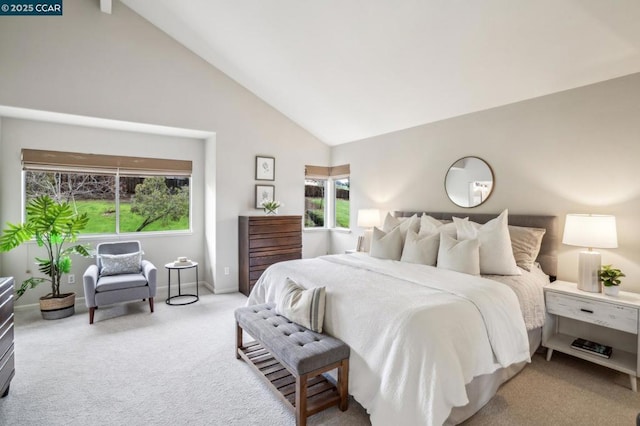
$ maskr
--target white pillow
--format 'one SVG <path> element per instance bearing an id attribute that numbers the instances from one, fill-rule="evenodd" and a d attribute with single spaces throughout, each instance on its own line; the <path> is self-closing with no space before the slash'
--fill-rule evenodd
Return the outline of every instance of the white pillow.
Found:
<path id="1" fill-rule="evenodd" d="M 305 289 L 287 277 L 285 285 L 277 300 L 275 312 L 285 317 L 291 321 L 318 333 L 322 333 L 325 309 L 325 287 L 318 287 Z"/>
<path id="2" fill-rule="evenodd" d="M 424 212 L 420 218 L 420 231 L 425 230 L 429 230 L 438 228 L 444 224 L 445 223 L 441 221 L 430 216 L 425 213 Z"/>
<path id="3" fill-rule="evenodd" d="M 400 260 L 402 251 L 403 241 L 399 227 L 395 228 L 391 231 L 387 233 L 374 226 L 370 251 L 370 256 L 383 259 Z"/>
<path id="4" fill-rule="evenodd" d="M 405 262 L 423 264 L 431 266 L 436 266 L 437 257 L 439 248 L 440 235 L 436 234 L 422 237 L 410 229 L 407 233 L 400 261 Z"/>
<path id="5" fill-rule="evenodd" d="M 471 239 L 458 241 L 443 232 L 440 236 L 440 243 L 436 267 L 473 275 L 480 275 L 480 270 L 479 240 L 475 239 Z"/>
<path id="6" fill-rule="evenodd" d="M 446 233 L 453 238 L 457 237 L 456 236 L 456 228 L 455 223 L 451 222 L 443 222 L 425 214 L 423 214 L 420 219 L 420 228 L 419 235 L 424 236 L 438 234 L 442 232 Z M 467 221 L 467 218 L 463 219 Z"/>
<path id="7" fill-rule="evenodd" d="M 480 244 L 480 271 L 482 274 L 505 275 L 520 275 L 522 273 L 516 264 L 512 249 L 508 226 L 508 210 L 505 209 L 497 218 L 491 220 L 483 225 L 468 221 L 461 220 L 457 218 L 453 217 L 456 227 L 458 240 L 464 240 L 477 238 Z"/>
<path id="8" fill-rule="evenodd" d="M 407 231 L 410 229 L 417 233 L 420 227 L 420 221 L 419 217 L 415 214 L 408 218 L 397 218 L 393 216 L 388 212 L 385 218 L 382 230 L 385 232 L 389 232 L 395 228 L 399 228 L 402 238 L 403 243 L 407 233 Z"/>

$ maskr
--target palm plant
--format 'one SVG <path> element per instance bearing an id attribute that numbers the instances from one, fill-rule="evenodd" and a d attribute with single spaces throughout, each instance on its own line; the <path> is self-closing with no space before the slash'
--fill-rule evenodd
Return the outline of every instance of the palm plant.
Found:
<path id="1" fill-rule="evenodd" d="M 29 288 L 33 288 L 44 282 L 51 282 L 51 293 L 44 298 L 59 298 L 63 296 L 60 292 L 61 279 L 63 274 L 71 272 L 72 261 L 70 255 L 75 253 L 87 257 L 91 256 L 84 245 L 75 245 L 64 248 L 65 243 L 76 241 L 80 231 L 86 227 L 89 220 L 87 214 L 75 214 L 70 204 L 56 202 L 46 195 L 32 199 L 26 207 L 27 219 L 26 223 L 14 224 L 8 223 L 0 238 L 0 251 L 4 252 L 9 251 L 34 238 L 39 247 L 44 247 L 48 254 L 47 258 L 35 258 L 39 271 L 48 277 L 31 277 L 24 281 L 16 292 L 19 299 Z"/>

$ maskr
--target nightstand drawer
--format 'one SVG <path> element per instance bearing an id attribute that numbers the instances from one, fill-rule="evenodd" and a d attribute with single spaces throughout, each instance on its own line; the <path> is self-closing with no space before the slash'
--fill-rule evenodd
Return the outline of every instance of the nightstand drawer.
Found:
<path id="1" fill-rule="evenodd" d="M 552 314 L 575 319 L 635 334 L 638 334 L 638 309 L 605 302 L 590 300 L 583 298 L 570 296 L 549 291 L 546 291 L 546 299 L 547 311 Z"/>

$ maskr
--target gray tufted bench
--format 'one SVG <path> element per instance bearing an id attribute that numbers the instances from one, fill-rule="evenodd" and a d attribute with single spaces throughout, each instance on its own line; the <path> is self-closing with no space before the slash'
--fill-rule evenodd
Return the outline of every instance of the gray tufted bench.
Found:
<path id="1" fill-rule="evenodd" d="M 236 344 L 236 358 L 243 359 L 257 371 L 295 413 L 297 426 L 305 426 L 307 417 L 334 405 L 338 405 L 341 411 L 348 409 L 348 373 L 350 348 L 338 339 L 309 330 L 275 313 L 275 304 L 264 304 L 235 309 L 237 331 Z M 335 385 L 322 374 L 337 368 L 337 381 Z M 243 344 L 243 330 L 253 337 L 255 341 L 247 344 Z"/>

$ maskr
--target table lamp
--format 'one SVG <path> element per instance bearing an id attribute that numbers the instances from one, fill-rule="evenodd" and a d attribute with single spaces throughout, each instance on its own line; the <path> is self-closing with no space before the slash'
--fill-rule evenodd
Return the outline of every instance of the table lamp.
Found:
<path id="1" fill-rule="evenodd" d="M 368 247 L 371 240 L 372 228 L 376 226 L 380 226 L 381 222 L 380 217 L 380 211 L 377 209 L 359 209 L 357 217 L 357 226 L 365 229 L 363 236 L 359 237 L 358 240 L 357 251 L 368 251 Z"/>
<path id="2" fill-rule="evenodd" d="M 600 283 L 598 273 L 601 267 L 601 256 L 599 252 L 593 250 L 593 248 L 618 248 L 615 216 L 609 215 L 574 214 L 567 214 L 565 224 L 562 243 L 567 245 L 578 246 L 587 248 L 587 250 L 579 252 L 578 280 L 577 287 L 581 290 L 589 292 L 600 292 Z"/>

